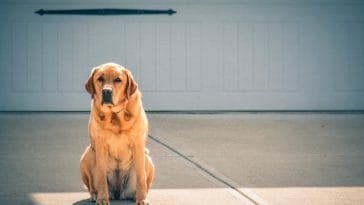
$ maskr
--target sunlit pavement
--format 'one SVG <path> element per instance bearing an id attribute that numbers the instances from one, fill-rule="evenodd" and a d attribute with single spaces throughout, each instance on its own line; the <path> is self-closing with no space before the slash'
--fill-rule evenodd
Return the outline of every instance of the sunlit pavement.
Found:
<path id="1" fill-rule="evenodd" d="M 364 114 L 265 114 L 230 113 L 210 115 L 148 114 L 150 122 L 150 136 L 148 144 L 153 160 L 156 165 L 156 176 L 149 198 L 152 204 L 165 205 L 228 204 L 361 204 L 364 200 Z M 0 113 L 0 194 L 3 204 L 71 204 L 76 205 L 91 204 L 80 180 L 78 166 L 80 156 L 88 143 L 87 130 L 88 113 Z M 111 204 L 135 204 L 131 201 L 111 201 Z"/>

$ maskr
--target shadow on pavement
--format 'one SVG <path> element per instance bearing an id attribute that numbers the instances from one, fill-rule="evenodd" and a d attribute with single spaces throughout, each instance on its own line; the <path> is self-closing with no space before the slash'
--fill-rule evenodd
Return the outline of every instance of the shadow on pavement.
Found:
<path id="1" fill-rule="evenodd" d="M 94 202 L 92 202 L 88 199 L 83 199 L 85 200 L 81 200 L 74 203 L 71 205 L 87 205 L 94 204 Z"/>
<path id="2" fill-rule="evenodd" d="M 113 205 L 136 205 L 134 204 L 136 203 L 131 200 L 112 200 L 109 202 Z M 96 202 L 92 202 L 88 199 L 83 199 L 85 200 L 81 200 L 74 203 L 71 205 L 94 205 L 95 203 Z"/>

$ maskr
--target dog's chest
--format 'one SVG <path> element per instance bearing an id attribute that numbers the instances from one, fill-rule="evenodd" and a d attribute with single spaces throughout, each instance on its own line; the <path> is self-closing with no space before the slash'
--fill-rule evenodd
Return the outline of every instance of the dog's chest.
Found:
<path id="1" fill-rule="evenodd" d="M 130 168 L 132 160 L 132 152 L 131 148 L 130 141 L 127 135 L 123 134 L 119 134 L 111 136 L 110 137 L 107 143 L 108 144 L 109 156 L 110 160 L 109 161 L 109 169 L 114 170 L 127 170 Z"/>

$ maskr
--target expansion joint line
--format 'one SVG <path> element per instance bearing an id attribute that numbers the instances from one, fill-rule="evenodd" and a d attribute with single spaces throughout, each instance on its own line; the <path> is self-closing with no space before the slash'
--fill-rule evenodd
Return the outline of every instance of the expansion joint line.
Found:
<path id="1" fill-rule="evenodd" d="M 234 190 L 236 192 L 246 198 L 253 203 L 257 205 L 259 205 L 259 203 L 255 200 L 249 196 L 244 193 L 237 187 L 223 179 L 210 171 L 202 165 L 189 157 L 183 154 L 179 151 L 171 146 L 164 142 L 163 142 L 155 137 L 149 135 L 149 138 L 168 149 L 182 158 L 192 164 L 199 169 L 219 182 Z"/>

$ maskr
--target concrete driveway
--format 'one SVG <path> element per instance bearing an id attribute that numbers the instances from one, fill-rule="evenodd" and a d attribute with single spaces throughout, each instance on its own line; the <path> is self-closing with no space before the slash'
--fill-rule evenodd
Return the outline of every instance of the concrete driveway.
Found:
<path id="1" fill-rule="evenodd" d="M 148 146 L 157 169 L 154 184 L 149 198 L 153 205 L 159 205 L 254 204 L 364 204 L 364 114 L 263 114 L 232 113 L 230 114 L 198 115 L 170 114 L 148 114 L 150 122 L 150 136 Z M 69 204 L 78 205 L 91 204 L 80 180 L 78 166 L 80 156 L 88 143 L 87 130 L 88 113 L 0 113 L 0 196 L 3 204 Z M 131 201 L 112 201 L 111 204 L 135 204 Z"/>

